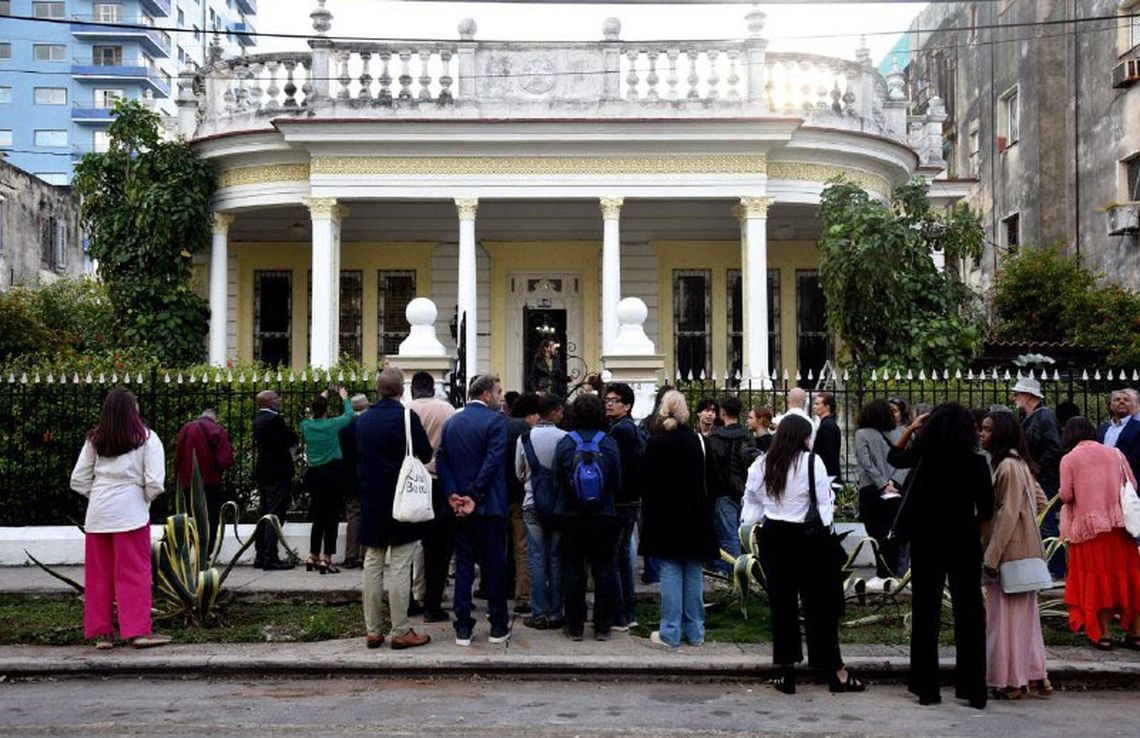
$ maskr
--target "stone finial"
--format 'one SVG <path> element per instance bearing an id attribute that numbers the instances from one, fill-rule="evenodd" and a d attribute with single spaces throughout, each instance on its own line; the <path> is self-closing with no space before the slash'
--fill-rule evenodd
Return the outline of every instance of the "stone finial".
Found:
<path id="1" fill-rule="evenodd" d="M 461 20 L 457 26 L 457 30 L 461 40 L 468 41 L 473 41 L 477 30 L 477 23 L 473 18 L 467 17 Z"/>
<path id="2" fill-rule="evenodd" d="M 612 346 L 611 353 L 616 356 L 649 356 L 655 354 L 655 347 L 652 341 L 645 333 L 644 324 L 648 316 L 648 310 L 646 305 L 641 299 L 634 297 L 627 297 L 619 302 L 616 311 L 619 324 L 619 330 Z"/>
<path id="3" fill-rule="evenodd" d="M 215 33 L 208 52 L 208 60 L 210 64 L 216 64 L 223 60 L 224 54 L 224 50 L 222 46 L 219 34 Z"/>
<path id="4" fill-rule="evenodd" d="M 318 36 L 326 36 L 331 27 L 331 22 L 333 18 L 333 14 L 326 7 L 326 0 L 318 0 L 318 6 L 310 15 L 312 22 L 313 28 Z"/>
<path id="5" fill-rule="evenodd" d="M 620 20 L 615 17 L 608 17 L 603 23 L 602 28 L 603 36 L 606 41 L 616 41 L 620 40 L 620 34 L 622 27 Z"/>
<path id="6" fill-rule="evenodd" d="M 752 38 L 760 38 L 764 28 L 766 19 L 766 14 L 754 5 L 745 16 L 747 27 Z"/>
<path id="7" fill-rule="evenodd" d="M 409 336 L 399 345 L 399 356 L 410 357 L 442 357 L 447 355 L 446 348 L 437 338 L 435 325 L 438 314 L 437 308 L 433 301 L 427 298 L 415 298 L 406 306 L 406 317 L 410 327 Z"/>
<path id="8" fill-rule="evenodd" d="M 906 99 L 905 82 L 905 76 L 899 68 L 897 55 L 893 60 L 891 72 L 886 76 L 887 92 L 887 99 L 890 101 L 901 101 Z"/>
<path id="9" fill-rule="evenodd" d="M 867 40 L 865 35 L 860 36 L 859 45 L 856 50 L 856 60 L 861 66 L 868 67 L 873 66 L 871 56 L 870 50 L 867 44 Z"/>

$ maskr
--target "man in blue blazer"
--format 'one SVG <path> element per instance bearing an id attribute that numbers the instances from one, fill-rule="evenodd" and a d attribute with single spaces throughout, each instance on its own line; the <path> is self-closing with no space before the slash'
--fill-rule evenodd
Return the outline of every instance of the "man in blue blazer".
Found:
<path id="1" fill-rule="evenodd" d="M 456 519 L 455 539 L 456 571 L 454 600 L 456 643 L 461 646 L 470 646 L 475 622 L 470 613 L 475 561 L 481 561 L 482 581 L 488 592 L 488 613 L 491 625 L 490 643 L 505 643 L 509 638 L 505 585 L 508 505 L 505 471 L 505 457 L 507 445 L 507 419 L 500 412 L 502 388 L 499 378 L 493 375 L 482 375 L 473 379 L 469 391 L 469 401 L 465 408 L 446 422 L 436 454 L 436 466 L 439 479 Z"/>
<path id="2" fill-rule="evenodd" d="M 1140 475 L 1140 420 L 1136 416 L 1137 409 L 1135 398 L 1130 390 L 1122 389 L 1111 392 L 1109 407 L 1110 420 L 1099 426 L 1097 433 L 1098 441 L 1106 445 L 1115 447 L 1122 452 L 1128 461 L 1134 475 Z"/>

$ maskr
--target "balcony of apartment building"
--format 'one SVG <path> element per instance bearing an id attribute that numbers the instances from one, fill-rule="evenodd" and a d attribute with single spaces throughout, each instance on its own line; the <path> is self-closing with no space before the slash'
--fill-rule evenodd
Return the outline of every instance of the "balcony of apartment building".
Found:
<path id="1" fill-rule="evenodd" d="M 228 27 L 229 32 L 232 33 L 237 43 L 246 48 L 257 45 L 256 30 L 247 18 L 243 17 L 241 21 L 231 22 Z"/>
<path id="2" fill-rule="evenodd" d="M 257 15 L 257 4 L 256 0 L 236 0 L 236 4 L 241 13 L 248 15 Z"/>
<path id="3" fill-rule="evenodd" d="M 140 5 L 156 17 L 169 17 L 171 13 L 171 4 L 170 0 L 140 0 Z"/>
<path id="4" fill-rule="evenodd" d="M 155 21 L 153 17 L 143 14 L 136 16 L 124 16 L 120 13 L 92 16 L 74 16 L 71 25 L 71 33 L 74 37 L 92 42 L 109 41 L 124 41 L 137 42 L 145 52 L 154 57 L 169 58 L 172 52 L 172 41 L 168 33 L 155 27 Z"/>
<path id="5" fill-rule="evenodd" d="M 74 79 L 81 81 L 118 83 L 125 82 L 133 82 L 138 83 L 151 90 L 155 97 L 165 98 L 171 95 L 171 79 L 155 66 L 154 60 L 144 54 L 134 57 L 125 56 L 121 46 L 94 46 L 92 58 L 75 58 L 70 71 Z"/>

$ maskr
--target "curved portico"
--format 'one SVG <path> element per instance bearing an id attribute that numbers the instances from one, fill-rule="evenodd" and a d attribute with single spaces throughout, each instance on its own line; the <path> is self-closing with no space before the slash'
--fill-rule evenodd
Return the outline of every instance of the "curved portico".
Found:
<path id="1" fill-rule="evenodd" d="M 307 304 L 307 362 L 325 366 L 339 357 L 336 280 L 345 254 L 364 244 L 411 253 L 438 272 L 443 253 L 456 260 L 443 281 L 429 274 L 416 293 L 437 298 L 444 327 L 459 313 L 467 316 L 467 367 L 515 370 L 512 305 L 532 303 L 506 280 L 544 272 L 578 279 L 576 302 L 580 350 L 591 364 L 604 354 L 617 329 L 616 304 L 623 295 L 649 298 L 648 328 L 660 332 L 659 347 L 676 351 L 665 328 L 677 312 L 664 277 L 733 246 L 740 287 L 743 328 L 735 371 L 765 377 L 774 368 L 764 330 L 773 311 L 765 285 L 775 246 L 777 262 L 814 251 L 818 198 L 829 180 L 843 176 L 882 199 L 923 166 L 934 166 L 928 133 L 939 121 L 907 124 L 900 79 L 883 80 L 864 57 L 854 63 L 805 55 L 767 55 L 756 11 L 749 15 L 750 39 L 733 45 L 654 50 L 624 45 L 609 22 L 602 43 L 483 44 L 474 40 L 473 24 L 462 26 L 459 42 L 427 48 L 344 46 L 315 36 L 309 56 L 218 62 L 184 87 L 180 103 L 200 154 L 216 163 L 220 178 L 214 207 L 219 214 L 210 269 L 211 309 L 229 315 L 236 308 L 223 300 L 247 288 L 220 289 L 235 278 L 227 249 L 230 216 L 237 241 L 287 251 L 308 246 L 312 285 Z M 211 361 L 217 363 L 248 348 L 240 315 L 220 339 L 221 321 L 211 323 Z M 705 351 L 715 356 L 726 341 L 714 329 Z M 734 298 L 713 298 L 710 310 L 727 314 Z M 712 359 L 707 368 L 732 372 L 731 360 Z M 591 64 L 604 72 L 584 81 Z M 300 69 L 313 81 L 297 85 Z M 287 66 L 290 84 L 279 84 Z"/>

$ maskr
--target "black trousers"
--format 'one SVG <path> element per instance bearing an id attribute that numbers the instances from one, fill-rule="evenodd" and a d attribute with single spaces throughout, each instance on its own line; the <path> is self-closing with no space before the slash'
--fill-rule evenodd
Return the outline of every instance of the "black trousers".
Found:
<path id="1" fill-rule="evenodd" d="M 258 511 L 259 519 L 263 516 L 271 514 L 276 516 L 283 526 L 292 500 L 292 480 L 285 480 L 276 482 L 260 483 L 258 489 L 260 498 Z M 278 547 L 278 537 L 276 531 L 270 526 L 266 524 L 261 526 L 259 535 L 255 545 L 255 563 L 275 562 L 279 560 Z"/>
<path id="2" fill-rule="evenodd" d="M 616 517 L 596 516 L 581 516 L 560 520 L 564 593 L 564 614 L 567 630 L 577 634 L 583 630 L 586 617 L 586 568 L 588 563 L 594 582 L 593 625 L 596 633 L 607 633 L 615 622 L 617 598 L 615 555 L 620 522 Z"/>
<path id="3" fill-rule="evenodd" d="M 901 503 L 902 497 L 896 497 L 886 500 L 881 499 L 881 491 L 872 485 L 860 489 L 859 498 L 859 519 L 864 523 L 868 536 L 876 541 L 882 561 L 876 559 L 876 575 L 880 578 L 899 576 L 900 545 L 896 539 L 889 539 L 888 535 Z"/>
<path id="4" fill-rule="evenodd" d="M 305 472 L 304 482 L 310 498 L 310 518 L 312 522 L 310 537 L 310 554 L 316 556 L 322 553 L 330 557 L 335 555 L 343 495 L 342 466 L 340 460 L 333 460 L 326 464 L 310 468 Z"/>
<path id="5" fill-rule="evenodd" d="M 226 500 L 221 485 L 204 485 L 208 517 L 207 530 L 199 530 L 200 539 L 205 541 L 208 552 L 212 552 L 216 540 L 221 508 Z"/>
<path id="6" fill-rule="evenodd" d="M 801 662 L 803 658 L 799 618 L 800 599 L 804 609 L 809 666 L 832 672 L 843 667 L 838 638 L 841 596 L 841 582 L 824 544 L 818 537 L 805 535 L 804 524 L 770 520 L 764 522 L 759 538 L 761 562 L 767 579 L 772 627 L 774 665 L 788 666 Z"/>
<path id="7" fill-rule="evenodd" d="M 428 531 L 422 540 L 424 552 L 425 597 L 424 608 L 429 613 L 441 611 L 443 597 L 447 582 L 450 564 L 455 546 L 455 518 L 445 504 L 435 504 L 435 519 L 428 526 Z M 441 498 L 441 487 L 438 479 L 432 479 L 433 500 Z"/>
<path id="8" fill-rule="evenodd" d="M 954 678 L 956 696 L 961 699 L 986 698 L 986 660 L 985 615 L 981 589 L 982 552 L 977 536 L 956 546 L 916 535 L 911 544 L 912 598 L 912 622 L 909 691 L 920 696 L 933 696 L 938 694 L 938 645 L 944 586 L 948 579 L 954 620 L 956 659 Z"/>

